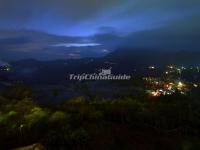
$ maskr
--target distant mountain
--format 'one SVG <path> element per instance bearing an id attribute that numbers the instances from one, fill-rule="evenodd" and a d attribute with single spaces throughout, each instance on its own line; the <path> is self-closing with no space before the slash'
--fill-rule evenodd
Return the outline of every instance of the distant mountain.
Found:
<path id="1" fill-rule="evenodd" d="M 140 50 L 123 49 L 119 49 L 109 54 L 105 57 L 103 59 L 107 61 L 111 61 L 115 62 L 119 64 L 133 65 L 137 66 L 138 65 L 163 65 L 170 64 L 189 65 L 200 65 L 200 52 L 190 51 L 178 51 L 174 52 L 170 51 L 171 52 L 164 51 L 148 50 L 138 49 Z"/>
<path id="2" fill-rule="evenodd" d="M 8 65 L 10 64 L 4 61 L 0 60 L 0 66 L 3 66 Z"/>
<path id="3" fill-rule="evenodd" d="M 11 63 L 12 67 L 12 71 L 11 73 L 13 78 L 24 80 L 28 82 L 35 83 L 61 83 L 65 82 L 69 74 L 95 73 L 98 73 L 98 70 L 104 68 L 108 68 L 112 67 L 113 73 L 133 73 L 134 68 L 135 69 L 139 70 L 151 65 L 159 66 L 170 65 L 168 64 L 184 65 L 188 66 L 193 65 L 200 65 L 200 52 L 191 52 L 187 51 L 173 52 L 169 52 L 140 50 L 136 51 L 128 49 L 118 50 L 111 53 L 104 57 L 100 58 L 92 58 L 74 59 L 64 60 L 44 61 L 40 61 L 32 59 L 23 60 L 14 62 Z"/>
<path id="4" fill-rule="evenodd" d="M 44 61 L 40 61 L 32 59 L 29 59 L 17 61 L 11 63 L 12 67 L 12 70 L 11 75 L 13 79 L 20 80 L 36 84 L 39 83 L 62 83 L 66 81 L 69 74 L 78 73 L 93 73 L 95 70 L 95 68 L 102 68 L 100 67 L 102 63 L 97 60 L 99 59 L 89 58 L 85 58 L 83 59 L 76 59 L 64 60 Z"/>

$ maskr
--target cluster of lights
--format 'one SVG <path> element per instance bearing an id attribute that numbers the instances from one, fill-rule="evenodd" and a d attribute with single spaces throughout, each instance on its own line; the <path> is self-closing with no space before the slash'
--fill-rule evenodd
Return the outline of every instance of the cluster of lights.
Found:
<path id="1" fill-rule="evenodd" d="M 170 71 L 173 72 L 173 71 L 182 72 L 184 70 L 188 70 L 186 69 L 193 70 L 197 70 L 195 71 L 200 72 L 200 67 L 199 66 L 195 66 L 194 68 L 194 66 L 190 67 L 180 66 L 172 65 L 170 65 L 166 66 L 166 67 L 169 73 Z M 151 70 L 157 69 L 157 67 L 153 66 L 152 66 L 147 67 Z"/>
<path id="2" fill-rule="evenodd" d="M 158 82 L 160 81 L 152 81 L 154 82 L 150 82 L 155 86 L 157 86 L 158 85 L 163 87 L 159 87 L 155 90 L 152 90 L 148 91 L 149 94 L 154 97 L 158 97 L 162 95 L 170 95 L 174 94 L 177 91 L 179 91 L 179 93 L 184 94 L 186 94 L 187 89 L 188 91 L 186 84 L 180 81 L 174 83 L 172 82 L 168 83 L 164 83 L 163 81 Z M 193 84 L 194 87 L 198 87 L 198 85 L 197 84 Z"/>
<path id="3" fill-rule="evenodd" d="M 172 94 L 176 92 L 174 91 L 169 91 L 162 89 L 158 89 L 158 90 L 150 92 L 150 95 L 154 97 L 158 97 L 162 95 L 172 95 Z"/>
<path id="4" fill-rule="evenodd" d="M 146 91 L 153 97 L 158 97 L 164 95 L 171 95 L 175 93 L 176 91 L 180 93 L 181 94 L 185 94 L 190 90 L 193 88 L 198 88 L 199 86 L 199 84 L 188 82 L 184 82 L 180 81 L 180 76 L 176 76 L 179 75 L 181 75 L 183 71 L 192 69 L 195 71 L 200 72 L 200 68 L 198 66 L 196 67 L 188 67 L 172 65 L 168 65 L 167 67 L 166 65 L 166 69 L 164 72 L 165 76 L 161 77 L 147 77 L 143 78 L 150 86 L 151 90 Z M 158 69 L 154 66 L 149 66 L 148 68 L 151 70 L 153 70 Z"/>
<path id="5" fill-rule="evenodd" d="M 2 66 L 1 68 L 0 66 L 0 71 L 8 71 L 6 72 L 10 71 L 10 67 L 8 66 Z"/>
<path id="6" fill-rule="evenodd" d="M 167 66 L 167 69 L 168 67 L 167 71 L 163 72 L 167 75 L 168 75 L 172 73 L 175 73 L 182 74 L 182 71 L 185 70 L 185 67 L 181 66 L 183 67 L 178 67 L 174 65 Z"/>
<path id="7" fill-rule="evenodd" d="M 178 72 L 179 74 L 183 73 L 181 72 L 188 69 L 191 70 L 197 70 L 195 71 L 200 72 L 200 70 L 199 66 L 193 67 L 188 67 L 180 66 L 182 67 L 177 66 L 173 65 L 175 66 L 172 65 L 167 67 L 168 68 L 172 71 Z"/>

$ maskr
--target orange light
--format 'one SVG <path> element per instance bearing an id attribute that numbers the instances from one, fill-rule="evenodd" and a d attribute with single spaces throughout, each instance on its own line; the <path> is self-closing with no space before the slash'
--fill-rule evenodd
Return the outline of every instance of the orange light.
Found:
<path id="1" fill-rule="evenodd" d="M 153 97 L 157 97 L 161 95 L 160 92 L 156 91 L 152 91 L 154 92 L 151 92 L 151 94 Z"/>

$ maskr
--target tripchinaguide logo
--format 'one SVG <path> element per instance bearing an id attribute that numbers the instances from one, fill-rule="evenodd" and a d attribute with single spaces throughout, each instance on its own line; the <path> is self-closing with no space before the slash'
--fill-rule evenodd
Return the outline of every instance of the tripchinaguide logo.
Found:
<path id="1" fill-rule="evenodd" d="M 85 73 L 79 74 L 70 74 L 69 77 L 70 80 L 76 80 L 80 81 L 87 80 L 130 80 L 131 78 L 131 76 L 126 74 L 122 74 L 114 75 L 112 73 L 112 68 L 108 68 L 110 69 L 101 69 L 100 68 L 99 73 L 95 73 L 89 74 Z"/>

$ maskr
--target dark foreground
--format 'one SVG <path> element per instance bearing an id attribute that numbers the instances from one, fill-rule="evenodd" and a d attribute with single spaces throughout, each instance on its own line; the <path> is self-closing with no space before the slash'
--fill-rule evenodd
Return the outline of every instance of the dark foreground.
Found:
<path id="1" fill-rule="evenodd" d="M 107 150 L 170 150 L 196 150 L 200 148 L 200 105 L 199 98 L 191 95 L 186 96 L 177 94 L 152 98 L 145 95 L 139 95 L 136 97 L 131 96 L 113 100 L 103 99 L 95 97 L 78 97 L 56 105 L 46 105 L 33 101 L 31 90 L 23 87 L 14 87 L 0 94 L 0 149 L 4 150 L 17 148 L 35 144 L 38 143 L 49 150 Z"/>

